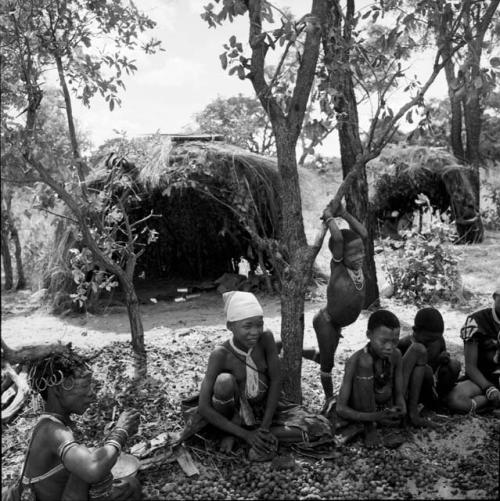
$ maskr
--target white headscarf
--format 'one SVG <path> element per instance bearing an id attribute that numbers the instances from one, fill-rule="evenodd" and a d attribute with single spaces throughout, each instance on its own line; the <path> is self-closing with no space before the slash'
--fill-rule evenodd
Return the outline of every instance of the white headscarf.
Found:
<path id="1" fill-rule="evenodd" d="M 256 316 L 263 316 L 263 310 L 256 297 L 252 293 L 239 291 L 231 291 L 223 294 L 224 308 L 226 315 L 226 320 L 230 322 L 237 321 Z M 246 372 L 246 397 L 251 398 L 256 397 L 259 392 L 259 377 L 257 368 L 255 363 L 251 356 L 252 352 L 252 347 L 248 352 L 238 349 L 230 339 L 230 345 L 236 353 L 245 358 Z"/>
<path id="2" fill-rule="evenodd" d="M 231 291 L 223 294 L 224 305 L 224 309 L 226 316 L 226 321 L 232 322 L 256 316 L 263 316 L 263 310 L 256 297 L 252 293 L 239 291 Z"/>

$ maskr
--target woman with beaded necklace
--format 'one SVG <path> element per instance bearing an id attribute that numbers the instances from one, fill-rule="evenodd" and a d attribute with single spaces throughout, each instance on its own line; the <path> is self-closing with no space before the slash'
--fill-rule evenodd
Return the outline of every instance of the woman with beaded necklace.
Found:
<path id="1" fill-rule="evenodd" d="M 45 401 L 45 410 L 34 428 L 26 456 L 22 479 L 25 493 L 31 491 L 38 501 L 79 500 L 119 500 L 140 499 L 140 483 L 134 478 L 114 482 L 110 472 L 129 436 L 136 433 L 140 415 L 135 411 L 125 411 L 120 415 L 114 428 L 105 440 L 103 446 L 92 450 L 82 444 L 76 442 L 71 427 L 70 414 L 82 415 L 96 398 L 92 383 L 91 371 L 84 359 L 71 351 L 67 354 L 52 355 L 36 362 L 31 371 L 31 384 Z"/>

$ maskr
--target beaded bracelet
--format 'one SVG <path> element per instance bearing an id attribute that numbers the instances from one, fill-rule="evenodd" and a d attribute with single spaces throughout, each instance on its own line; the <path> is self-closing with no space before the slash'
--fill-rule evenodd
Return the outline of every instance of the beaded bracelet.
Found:
<path id="1" fill-rule="evenodd" d="M 120 454 L 122 449 L 125 445 L 128 435 L 127 431 L 121 428 L 114 428 L 105 440 L 104 445 L 110 445 L 117 449 L 118 453 Z"/>
<path id="2" fill-rule="evenodd" d="M 123 432 L 125 435 L 126 439 L 130 438 L 129 437 L 128 431 L 124 428 L 120 427 L 115 427 L 113 431 L 119 432 Z"/>
<path id="3" fill-rule="evenodd" d="M 104 445 L 109 445 L 113 447 L 117 450 L 118 454 L 121 454 L 122 448 L 121 444 L 117 441 L 112 439 L 109 439 L 104 442 Z"/>
<path id="4" fill-rule="evenodd" d="M 491 401 L 492 400 L 494 399 L 494 395 L 499 391 L 496 387 L 492 385 L 493 386 L 488 387 L 485 391 L 486 398 Z"/>

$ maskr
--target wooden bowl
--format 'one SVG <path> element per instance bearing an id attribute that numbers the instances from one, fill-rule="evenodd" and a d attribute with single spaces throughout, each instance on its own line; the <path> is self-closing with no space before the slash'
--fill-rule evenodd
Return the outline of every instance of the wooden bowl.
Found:
<path id="1" fill-rule="evenodd" d="M 135 477 L 140 466 L 140 462 L 138 458 L 130 454 L 122 453 L 113 467 L 112 466 L 111 473 L 115 479 L 122 479 L 130 477 Z"/>

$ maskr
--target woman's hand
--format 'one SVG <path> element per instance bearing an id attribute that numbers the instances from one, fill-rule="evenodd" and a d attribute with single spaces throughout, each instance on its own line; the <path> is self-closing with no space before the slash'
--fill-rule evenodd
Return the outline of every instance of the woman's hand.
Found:
<path id="1" fill-rule="evenodd" d="M 117 421 L 116 426 L 118 428 L 122 428 L 126 430 L 129 436 L 133 435 L 137 432 L 139 424 L 140 416 L 139 412 L 135 410 L 126 410 L 121 413 Z"/>

